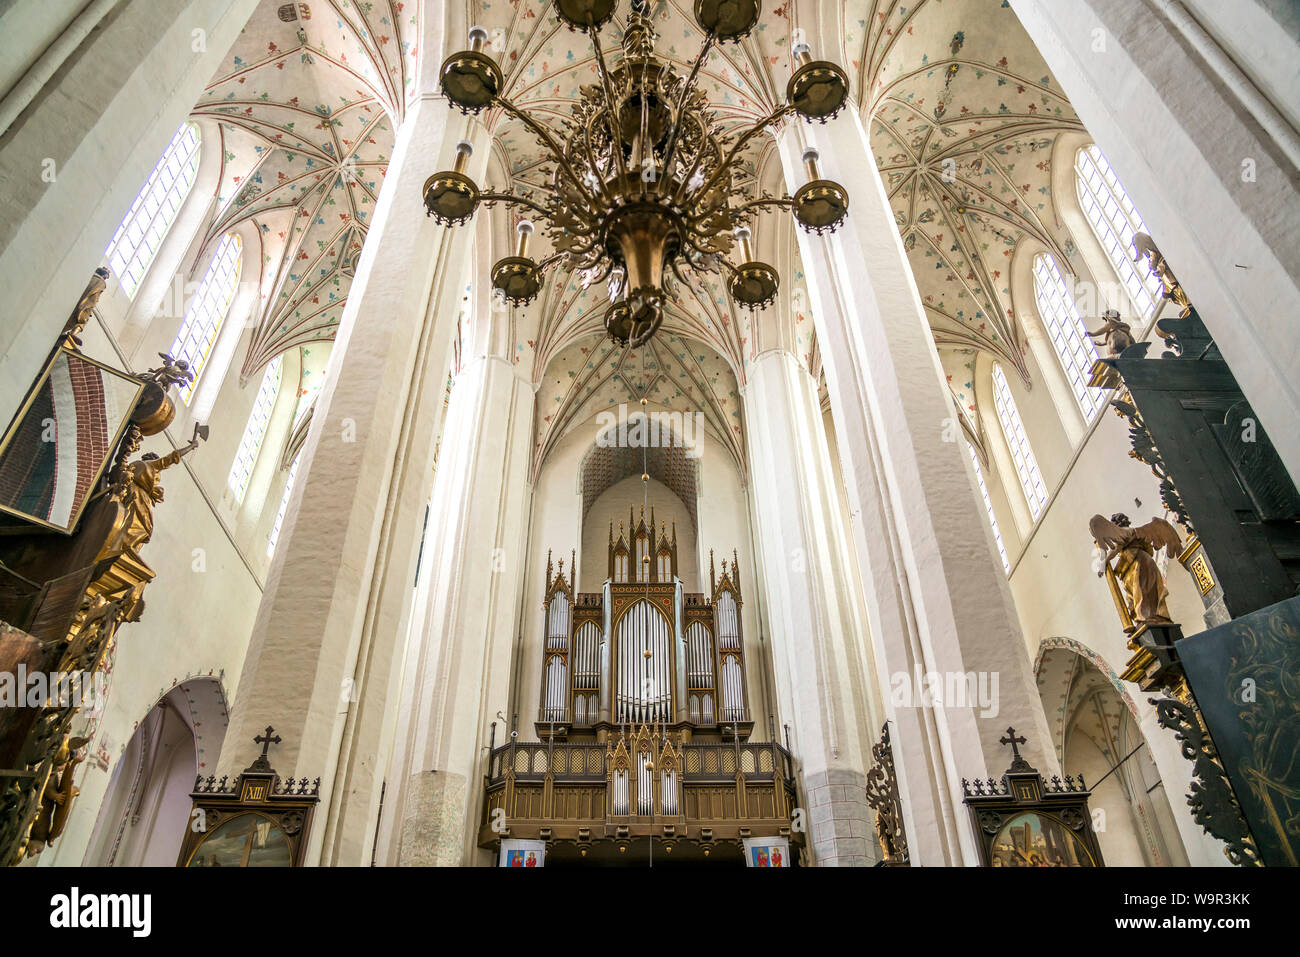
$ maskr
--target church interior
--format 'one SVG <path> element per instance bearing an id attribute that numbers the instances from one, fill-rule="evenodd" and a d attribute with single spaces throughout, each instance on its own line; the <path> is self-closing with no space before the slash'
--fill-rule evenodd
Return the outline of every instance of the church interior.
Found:
<path id="1" fill-rule="evenodd" d="M 1300 8 L 1286 0 L 16 0 L 0 8 L 0 273 L 9 303 L 0 326 L 0 483 L 0 864 L 21 868 L 99 866 L 992 866 L 1260 867 L 1300 864 L 1300 323 Z"/>

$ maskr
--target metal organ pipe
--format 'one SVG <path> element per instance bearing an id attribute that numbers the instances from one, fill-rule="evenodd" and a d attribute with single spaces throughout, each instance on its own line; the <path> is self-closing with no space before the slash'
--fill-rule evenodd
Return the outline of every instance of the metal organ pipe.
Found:
<path id="1" fill-rule="evenodd" d="M 715 604 L 715 610 L 720 647 L 722 651 L 740 651 L 738 617 L 738 608 L 734 597 L 729 591 L 724 591 Z"/>
<path id="2" fill-rule="evenodd" d="M 588 621 L 579 628 L 574 645 L 573 683 L 574 691 L 574 723 L 582 726 L 597 721 L 597 696 L 600 679 L 600 628 L 594 622 Z"/>
<path id="3" fill-rule="evenodd" d="M 644 816 L 653 814 L 653 755 L 649 752 L 636 754 L 638 776 L 637 801 L 637 814 Z"/>
<path id="4" fill-rule="evenodd" d="M 735 654 L 726 654 L 722 660 L 722 721 L 740 721 L 744 719 L 743 689 L 742 673 L 739 659 Z"/>
<path id="5" fill-rule="evenodd" d="M 557 591 L 552 598 L 547 611 L 547 659 L 542 721 L 563 722 L 568 720 L 567 711 L 568 679 L 567 656 L 571 623 L 571 606 L 567 596 L 561 591 Z"/>
<path id="6" fill-rule="evenodd" d="M 637 724 L 669 721 L 672 683 L 669 626 L 667 619 L 647 601 L 639 600 L 628 611 L 619 624 L 617 639 L 617 657 L 618 685 L 616 722 Z"/>
<path id="7" fill-rule="evenodd" d="M 557 592 L 551 601 L 548 612 L 548 640 L 547 647 L 548 651 L 567 651 L 570 631 L 571 611 L 570 604 L 566 595 L 561 592 Z"/>
<path id="8" fill-rule="evenodd" d="M 565 711 L 565 700 L 567 689 L 567 671 L 564 658 L 559 655 L 553 655 L 548 662 L 546 672 L 546 702 L 544 707 L 542 720 L 552 722 L 563 722 L 568 720 Z"/>
<path id="9" fill-rule="evenodd" d="M 697 620 L 686 629 L 687 645 L 687 669 L 688 685 L 692 691 L 690 713 L 690 720 L 707 724 L 713 723 L 714 711 L 713 695 L 714 685 L 714 654 L 712 637 L 705 626 Z"/>

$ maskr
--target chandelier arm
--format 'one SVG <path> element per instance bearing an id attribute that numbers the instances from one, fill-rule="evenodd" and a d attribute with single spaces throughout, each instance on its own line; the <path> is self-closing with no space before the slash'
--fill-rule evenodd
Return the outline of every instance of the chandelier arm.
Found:
<path id="1" fill-rule="evenodd" d="M 774 125 L 786 116 L 796 111 L 795 107 L 788 103 L 782 105 L 741 134 L 718 169 L 702 189 L 706 191 L 714 187 L 723 174 L 733 165 L 740 151 L 751 140 L 768 127 Z"/>
<path id="2" fill-rule="evenodd" d="M 733 266 L 727 259 L 719 255 L 718 260 L 721 265 L 733 276 L 738 275 L 739 271 L 737 267 Z"/>
<path id="3" fill-rule="evenodd" d="M 511 206 L 519 206 L 530 210 L 549 221 L 551 216 L 550 212 L 543 206 L 531 200 L 511 194 L 487 191 L 480 193 L 480 201 L 488 206 L 499 202 Z"/>
<path id="4" fill-rule="evenodd" d="M 776 207 L 788 210 L 793 209 L 794 203 L 793 198 L 765 198 L 747 202 L 734 209 L 733 213 L 736 218 L 744 216 L 753 211 L 762 211 L 767 207 Z"/>
<path id="5" fill-rule="evenodd" d="M 587 157 L 590 164 L 590 170 L 595 177 L 599 185 L 599 189 L 607 203 L 614 203 L 614 197 L 607 182 L 602 177 L 595 174 L 599 169 L 592 140 L 592 127 L 597 118 L 595 114 L 589 116 L 583 125 L 583 141 L 586 148 Z"/>
<path id="6" fill-rule="evenodd" d="M 591 22 L 589 17 L 589 30 L 596 56 L 597 70 L 600 77 L 606 100 L 604 112 L 611 138 L 611 146 L 621 178 L 626 179 L 628 172 L 619 134 L 614 120 L 615 101 L 611 79 L 600 42 L 598 31 Z"/>
<path id="7" fill-rule="evenodd" d="M 673 197 L 674 204 L 681 205 L 686 201 L 686 192 L 692 179 L 703 162 L 707 151 L 706 146 L 702 143 L 686 176 L 683 177 Z M 715 154 L 719 159 L 723 156 L 723 149 L 717 139 L 709 129 L 702 127 L 701 136 L 712 147 Z"/>
<path id="8" fill-rule="evenodd" d="M 629 340 L 629 347 L 639 348 L 647 343 L 657 332 L 662 324 L 664 314 L 661 309 L 656 316 L 641 334 Z"/>
<path id="9" fill-rule="evenodd" d="M 675 152 L 682 124 L 681 115 L 684 105 L 695 85 L 699 73 L 710 52 L 715 41 L 713 34 L 707 34 L 705 40 L 682 89 L 673 115 L 675 119 L 673 131 L 664 155 L 664 176 L 666 180 L 671 179 L 671 165 Z"/>
<path id="10" fill-rule="evenodd" d="M 597 206 L 596 199 L 589 194 L 584 183 L 580 180 L 551 131 L 538 121 L 503 97 L 497 96 L 492 100 L 506 112 L 520 121 L 542 139 L 552 153 L 554 159 L 565 172 L 577 190 L 590 205 Z"/>
<path id="11" fill-rule="evenodd" d="M 607 260 L 604 268 L 600 274 L 589 281 L 583 288 L 584 290 L 606 280 L 612 272 L 614 267 L 612 260 Z M 575 265 L 572 271 L 577 272 L 594 267 L 600 263 L 600 258 L 584 266 L 582 263 Z"/>
<path id="12" fill-rule="evenodd" d="M 538 271 L 543 272 L 554 264 L 567 256 L 566 252 L 558 252 L 549 256 L 537 264 Z"/>
<path id="13" fill-rule="evenodd" d="M 701 255 L 705 257 L 715 257 L 720 261 L 725 262 L 722 253 L 716 249 L 712 250 L 701 247 L 694 237 L 694 231 L 688 231 L 684 238 L 685 238 L 689 246 Z M 698 268 L 693 263 L 691 268 Z"/>

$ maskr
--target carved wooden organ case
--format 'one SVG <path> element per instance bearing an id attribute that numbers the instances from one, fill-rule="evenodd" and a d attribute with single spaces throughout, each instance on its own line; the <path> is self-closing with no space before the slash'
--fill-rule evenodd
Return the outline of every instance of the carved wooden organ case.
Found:
<path id="1" fill-rule="evenodd" d="M 543 606 L 545 630 L 540 709 L 536 726 L 539 739 L 556 738 L 647 726 L 689 732 L 747 738 L 753 726 L 747 707 L 747 683 L 740 609 L 743 603 L 735 555 L 716 573 L 710 552 L 710 594 L 688 593 L 678 574 L 678 549 L 675 530 L 656 529 L 653 509 L 648 524 L 643 514 L 627 533 L 621 523 L 616 536 L 611 522 L 608 549 L 608 576 L 599 593 L 574 593 L 572 557 L 567 578 L 563 561 L 554 569 L 549 553 Z"/>

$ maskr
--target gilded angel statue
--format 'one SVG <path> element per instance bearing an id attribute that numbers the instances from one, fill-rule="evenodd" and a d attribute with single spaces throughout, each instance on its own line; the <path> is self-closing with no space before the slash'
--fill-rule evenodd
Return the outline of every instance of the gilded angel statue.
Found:
<path id="1" fill-rule="evenodd" d="M 1089 523 L 1089 528 L 1096 544 L 1103 553 L 1103 566 L 1097 577 L 1108 577 L 1127 632 L 1131 634 L 1144 624 L 1172 624 L 1167 605 L 1168 590 L 1154 556 L 1159 549 L 1164 548 L 1168 557 L 1175 557 L 1182 550 L 1182 542 L 1175 528 L 1163 518 L 1155 517 L 1145 525 L 1133 529 L 1127 515 L 1116 513 L 1108 520 L 1100 514 L 1093 516 Z"/>
<path id="2" fill-rule="evenodd" d="M 1122 321 L 1118 310 L 1109 309 L 1102 314 L 1103 325 L 1095 331 L 1086 331 L 1088 335 L 1096 345 L 1107 345 L 1109 357 L 1117 357 L 1126 349 L 1134 344 L 1135 340 L 1132 334 L 1131 325 Z"/>

